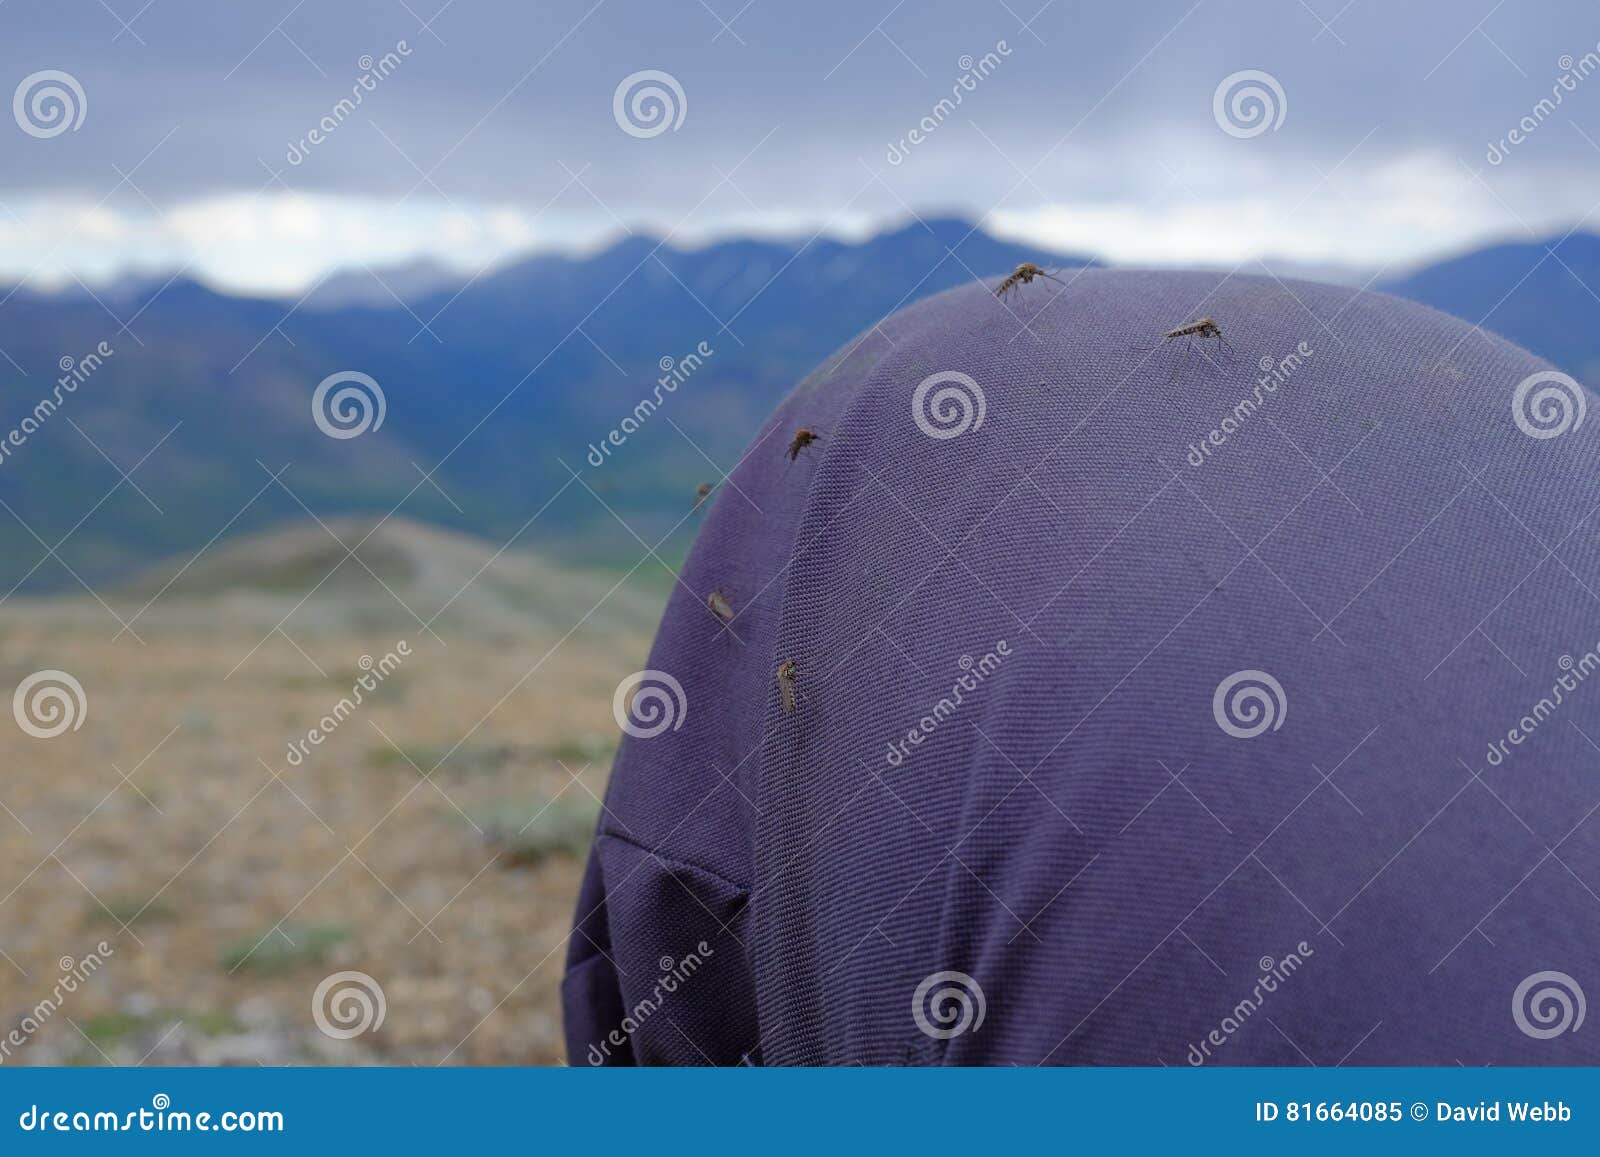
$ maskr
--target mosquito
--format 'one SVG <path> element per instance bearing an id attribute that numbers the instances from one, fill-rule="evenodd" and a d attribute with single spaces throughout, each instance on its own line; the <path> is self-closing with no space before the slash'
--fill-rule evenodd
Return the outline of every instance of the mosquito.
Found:
<path id="1" fill-rule="evenodd" d="M 1228 344 L 1224 338 L 1219 324 L 1211 317 L 1203 317 L 1175 327 L 1162 334 L 1163 343 L 1178 338 L 1189 338 L 1198 337 L 1202 339 L 1216 338 L 1219 349 L 1228 348 Z"/>
<path id="2" fill-rule="evenodd" d="M 707 596 L 707 605 L 711 611 L 725 621 L 730 622 L 735 618 L 734 611 L 728 597 L 720 590 L 714 590 Z"/>
<path id="3" fill-rule="evenodd" d="M 787 714 L 793 714 L 796 706 L 796 694 L 795 681 L 799 672 L 798 662 L 793 659 L 786 659 L 779 664 L 775 671 L 783 711 Z"/>
<path id="4" fill-rule="evenodd" d="M 703 482 L 698 485 L 696 489 L 694 506 L 697 508 L 708 498 L 714 488 L 713 484 L 708 482 Z"/>
<path id="5" fill-rule="evenodd" d="M 1054 271 L 1047 271 L 1032 262 L 1023 262 L 1017 266 L 1015 270 L 1004 278 L 995 289 L 996 296 L 1002 298 L 1020 285 L 1030 283 L 1036 278 L 1046 278 L 1064 284 Z"/>
<path id="6" fill-rule="evenodd" d="M 796 432 L 786 452 L 791 461 L 796 460 L 801 450 L 812 443 L 821 440 L 820 434 L 808 427 L 801 427 Z"/>

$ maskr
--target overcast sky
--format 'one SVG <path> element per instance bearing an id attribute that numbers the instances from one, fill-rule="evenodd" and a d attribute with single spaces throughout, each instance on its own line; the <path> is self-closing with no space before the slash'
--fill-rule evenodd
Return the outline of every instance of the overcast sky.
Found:
<path id="1" fill-rule="evenodd" d="M 223 288 L 293 293 L 337 266 L 434 258 L 466 269 L 537 249 L 586 249 L 644 228 L 689 246 L 732 234 L 857 236 L 919 213 L 966 213 L 996 232 L 1127 263 L 1234 263 L 1256 256 L 1396 267 L 1482 242 L 1600 227 L 1600 70 L 1600 8 L 1591 0 L 1147 0 L 1119 5 L 1068 0 L 261 0 L 6 0 L 0 3 L 0 81 L 15 97 L 0 143 L 0 281 L 101 280 L 123 269 L 181 266 Z M 671 76 L 657 85 L 672 106 L 665 125 L 615 102 L 623 79 L 648 69 Z M 1240 79 L 1216 101 L 1224 79 L 1250 69 L 1270 79 Z M 1516 144 L 1506 138 L 1526 117 L 1535 128 Z"/>

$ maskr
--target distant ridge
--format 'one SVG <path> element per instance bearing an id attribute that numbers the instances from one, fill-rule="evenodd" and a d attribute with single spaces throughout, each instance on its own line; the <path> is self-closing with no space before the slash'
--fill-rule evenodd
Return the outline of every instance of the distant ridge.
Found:
<path id="1" fill-rule="evenodd" d="M 639 537 L 681 556 L 696 524 L 685 521 L 695 486 L 734 464 L 772 405 L 827 355 L 894 309 L 977 277 L 998 277 L 1022 261 L 1073 268 L 1092 259 L 995 239 L 961 218 L 934 216 L 852 244 L 832 239 L 732 240 L 688 250 L 637 234 L 590 256 L 536 256 L 467 281 L 431 265 L 334 275 L 302 303 L 227 297 L 185 278 L 127 278 L 104 304 L 82 293 L 16 294 L 0 306 L 0 347 L 17 365 L 0 361 L 0 438 L 30 415 L 60 374 L 59 364 L 109 342 L 116 352 L 0 465 L 0 593 L 122 583 L 137 568 L 194 551 L 221 531 L 244 535 L 303 518 L 374 518 L 389 512 L 498 543 L 512 538 L 584 564 L 636 561 Z M 1556 243 L 1494 246 L 1377 285 L 1484 325 L 1593 383 L 1600 378 L 1600 238 L 1580 233 Z M 314 424 L 310 400 L 319 381 L 344 369 L 368 374 L 381 385 L 387 409 L 382 427 L 351 439 L 330 438 Z M 660 413 L 597 468 L 586 463 L 587 448 L 630 415 L 663 371 L 703 344 L 713 351 L 665 400 Z"/>
<path id="2" fill-rule="evenodd" d="M 1546 242 L 1495 245 L 1454 257 L 1379 286 L 1386 291 L 1417 300 L 1503 335 L 1569 370 L 1591 385 L 1600 385 L 1600 280 L 1600 236 L 1580 233 Z"/>
<path id="3" fill-rule="evenodd" d="M 325 278 L 303 295 L 297 295 L 300 307 L 316 311 L 332 311 L 350 308 L 386 309 L 412 306 L 431 296 L 454 292 L 469 280 L 467 275 L 460 274 L 437 262 L 423 260 L 381 268 L 359 268 L 342 270 Z"/>
<path id="4" fill-rule="evenodd" d="M 584 616 L 615 579 L 600 583 L 593 573 L 559 566 L 523 548 L 500 549 L 487 541 L 401 517 L 386 519 L 335 519 L 324 526 L 308 520 L 221 542 L 195 559 L 176 559 L 151 567 L 105 597 L 120 612 L 150 604 L 140 622 L 185 624 L 216 617 L 264 623 L 266 630 L 289 614 L 295 626 L 326 632 L 354 632 L 383 628 L 415 636 L 426 622 L 446 638 L 459 633 L 502 635 L 563 633 Z M 660 612 L 660 595 L 636 585 L 619 588 L 590 620 L 596 633 L 649 632 Z M 211 611 L 196 613 L 199 604 L 211 604 Z"/>

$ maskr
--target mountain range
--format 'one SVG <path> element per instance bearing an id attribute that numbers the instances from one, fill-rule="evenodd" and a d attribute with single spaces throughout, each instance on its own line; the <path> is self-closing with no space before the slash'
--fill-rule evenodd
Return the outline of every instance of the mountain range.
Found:
<path id="1" fill-rule="evenodd" d="M 1088 255 L 1052 254 L 992 237 L 957 218 L 919 221 L 861 242 L 733 240 L 687 251 L 635 234 L 590 257 L 542 255 L 468 279 L 432 265 L 338 273 L 293 302 L 226 296 L 183 276 L 129 279 L 109 289 L 46 295 L 15 288 L 0 299 L 0 593 L 125 582 L 156 559 L 189 556 L 212 540 L 296 520 L 400 515 L 591 565 L 639 557 L 635 534 L 653 544 L 676 529 L 661 552 L 669 558 L 686 548 L 695 485 L 730 467 L 771 406 L 828 353 L 904 303 L 1029 260 L 1062 268 L 1095 263 Z M 1481 323 L 1595 384 L 1600 372 L 1600 237 L 1578 233 L 1554 243 L 1492 246 L 1373 285 Z M 311 417 L 317 383 L 344 370 L 369 375 L 383 391 L 383 421 L 357 438 L 327 437 Z M 683 380 L 644 426 L 595 468 L 584 459 L 655 387 L 669 361 Z M 56 403 L 35 422 L 41 398 Z"/>

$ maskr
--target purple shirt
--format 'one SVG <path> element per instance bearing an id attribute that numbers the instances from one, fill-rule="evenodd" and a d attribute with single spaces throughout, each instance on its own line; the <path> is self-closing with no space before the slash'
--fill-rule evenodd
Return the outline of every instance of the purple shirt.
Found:
<path id="1" fill-rule="evenodd" d="M 1600 989 L 1600 420 L 1581 423 L 1584 394 L 1525 351 L 1458 320 L 1376 293 L 1256 277 L 1094 270 L 1021 286 L 1002 300 L 976 284 L 921 302 L 882 322 L 822 366 L 781 405 L 713 499 L 648 661 L 664 699 L 639 700 L 615 767 L 581 898 L 564 989 L 571 1063 L 984 1064 L 1600 1064 L 1600 1031 L 1578 1032 L 1585 992 Z M 1161 336 L 1208 315 L 1222 336 Z M 794 709 L 786 712 L 776 669 L 793 660 Z M 801 426 L 821 435 L 792 461 L 785 452 Z M 733 607 L 729 624 L 706 605 L 715 590 Z"/>

